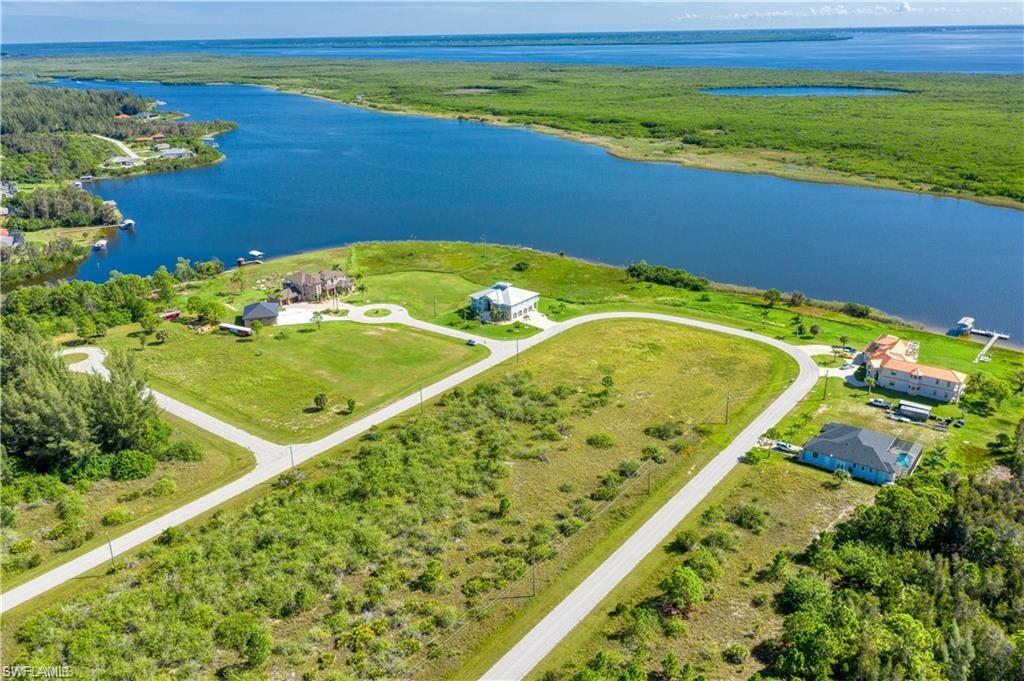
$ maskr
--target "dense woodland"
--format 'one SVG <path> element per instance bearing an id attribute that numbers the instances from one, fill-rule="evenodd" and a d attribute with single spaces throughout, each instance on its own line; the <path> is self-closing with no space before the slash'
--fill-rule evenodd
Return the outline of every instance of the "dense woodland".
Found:
<path id="1" fill-rule="evenodd" d="M 11 216 L 6 223 L 7 227 L 30 231 L 56 227 L 65 227 L 111 225 L 115 224 L 120 220 L 121 216 L 115 205 L 105 204 L 102 199 L 82 190 L 69 186 L 53 188 L 40 188 L 30 192 L 22 192 L 9 199 L 6 204 L 11 211 Z"/>
<path id="2" fill-rule="evenodd" d="M 4 415 L 0 428 L 3 444 L 0 450 L 0 475 L 2 479 L 2 520 L 5 531 L 18 528 L 17 504 L 45 501 L 55 503 L 61 523 L 49 529 L 44 539 L 58 543 L 59 550 L 71 550 L 92 537 L 82 521 L 85 511 L 78 494 L 102 479 L 128 480 L 144 478 L 154 473 L 157 460 L 202 456 L 193 444 L 170 442 L 170 429 L 160 418 L 153 398 L 144 393 L 145 378 L 129 352 L 113 353 L 107 361 L 111 380 L 91 375 L 73 374 L 31 322 L 23 317 L 5 320 L 2 333 L 4 351 L 0 363 L 4 378 L 2 388 Z M 13 572 L 36 566 L 40 558 L 30 550 L 31 544 L 9 546 L 4 542 L 3 573 Z"/>
<path id="3" fill-rule="evenodd" d="M 3 300 L 2 313 L 7 323 L 23 319 L 39 326 L 47 336 L 75 330 L 81 338 L 88 339 L 104 335 L 108 328 L 134 322 L 152 324 L 155 309 L 166 305 L 175 299 L 179 285 L 186 282 L 212 277 L 224 272 L 223 262 L 217 260 L 193 262 L 180 258 L 173 272 L 162 266 L 153 274 L 145 277 L 114 272 L 106 282 L 98 283 L 78 280 L 64 281 L 48 286 L 27 286 L 10 291 Z M 212 322 L 218 320 L 224 307 L 214 301 L 195 298 L 186 302 L 185 308 L 197 318 Z"/>
<path id="4" fill-rule="evenodd" d="M 186 146 L 196 152 L 197 158 L 158 161 L 159 169 L 171 170 L 215 161 L 220 154 L 198 141 L 205 134 L 230 129 L 233 125 L 220 121 L 204 122 L 182 121 L 163 118 L 114 118 L 120 114 L 131 116 L 149 109 L 150 102 L 127 91 L 116 89 L 82 89 L 37 86 L 15 81 L 4 81 L 4 106 L 0 121 L 4 166 L 0 174 L 4 180 L 24 182 L 71 179 L 84 174 L 98 174 L 100 165 L 114 153 L 109 143 L 89 136 L 95 134 L 122 140 L 162 133 L 178 146 Z"/>
<path id="5" fill-rule="evenodd" d="M 89 251 L 89 247 L 81 244 L 77 244 L 65 237 L 58 237 L 44 243 L 28 241 L 19 249 L 8 248 L 0 249 L 0 285 L 5 286 L 27 280 L 60 270 L 85 258 Z"/>

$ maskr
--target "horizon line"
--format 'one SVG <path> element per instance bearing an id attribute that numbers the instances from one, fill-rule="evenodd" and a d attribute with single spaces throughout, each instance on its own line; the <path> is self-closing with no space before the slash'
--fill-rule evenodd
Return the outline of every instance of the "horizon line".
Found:
<path id="1" fill-rule="evenodd" d="M 238 38 L 184 38 L 129 40 L 53 41 L 9 42 L 0 41 L 0 50 L 9 46 L 46 45 L 103 45 L 154 43 L 239 42 L 259 40 L 364 40 L 430 38 L 464 38 L 505 36 L 509 37 L 622 35 L 637 34 L 748 33 L 781 32 L 814 32 L 823 33 L 847 31 L 894 31 L 968 29 L 1024 29 L 1024 22 L 1017 24 L 965 24 L 906 26 L 871 26 L 764 28 L 729 28 L 593 31 L 561 31 L 494 33 L 476 33 L 400 34 L 312 36 L 258 36 Z"/>

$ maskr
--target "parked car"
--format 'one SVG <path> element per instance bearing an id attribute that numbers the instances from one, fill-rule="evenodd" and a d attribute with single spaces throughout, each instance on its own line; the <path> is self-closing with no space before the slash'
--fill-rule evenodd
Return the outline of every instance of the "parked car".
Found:
<path id="1" fill-rule="evenodd" d="M 776 450 L 788 453 L 795 454 L 800 452 L 801 448 L 797 446 L 787 442 L 781 441 L 777 441 L 774 446 Z"/>
<path id="2" fill-rule="evenodd" d="M 894 421 L 904 423 L 912 423 L 911 419 L 908 418 L 895 413 L 890 413 L 886 415 L 886 419 L 887 418 Z"/>
<path id="3" fill-rule="evenodd" d="M 872 398 L 868 401 L 868 405 L 870 406 L 887 409 L 893 408 L 892 407 L 891 403 L 881 398 Z"/>
<path id="4" fill-rule="evenodd" d="M 478 342 L 474 339 L 468 339 L 465 343 L 469 346 L 476 346 Z"/>
<path id="5" fill-rule="evenodd" d="M 852 361 L 849 361 L 840 366 L 840 370 L 845 370 L 853 368 L 856 366 Z"/>
<path id="6" fill-rule="evenodd" d="M 953 426 L 957 428 L 961 428 L 965 424 L 965 420 L 962 418 L 958 418 L 953 424 Z"/>

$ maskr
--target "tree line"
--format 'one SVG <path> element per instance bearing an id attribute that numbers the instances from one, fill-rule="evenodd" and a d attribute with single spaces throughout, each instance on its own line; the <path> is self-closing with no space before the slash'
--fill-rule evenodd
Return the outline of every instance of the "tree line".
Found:
<path id="1" fill-rule="evenodd" d="M 5 204 L 12 212 L 6 223 L 8 227 L 29 231 L 57 227 L 73 227 L 117 224 L 121 216 L 116 206 L 104 203 L 101 199 L 75 187 L 66 186 L 54 188 L 41 188 L 28 192 L 21 192 L 7 200 Z"/>

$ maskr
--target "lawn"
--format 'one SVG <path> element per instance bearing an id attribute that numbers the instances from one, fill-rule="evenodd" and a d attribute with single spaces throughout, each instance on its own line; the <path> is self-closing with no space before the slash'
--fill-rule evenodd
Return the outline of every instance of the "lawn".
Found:
<path id="1" fill-rule="evenodd" d="M 56 503 L 44 501 L 14 504 L 17 522 L 4 530 L 5 551 L 12 543 L 31 537 L 31 547 L 25 550 L 40 555 L 41 561 L 37 567 L 4 575 L 3 584 L 5 590 L 24 582 L 102 544 L 109 537 L 116 537 L 166 512 L 219 487 L 250 469 L 255 462 L 249 452 L 172 415 L 164 414 L 163 418 L 172 426 L 172 440 L 189 440 L 198 444 L 204 452 L 204 459 L 198 462 L 160 461 L 154 474 L 140 480 L 120 481 L 105 479 L 95 483 L 81 495 L 86 509 L 84 517 L 85 528 L 94 535 L 80 546 L 61 551 L 60 540 L 45 539 L 43 535 L 60 521 Z M 114 525 L 101 523 L 103 516 L 116 507 L 125 509 L 130 517 L 125 522 Z M 160 486 L 153 487 L 159 481 L 163 481 Z M 173 487 L 165 481 L 173 481 Z"/>
<path id="2" fill-rule="evenodd" d="M 713 596 L 686 619 L 687 633 L 672 639 L 658 632 L 645 639 L 648 669 L 660 669 L 660 662 L 670 652 L 711 679 L 747 679 L 762 666 L 752 655 L 740 665 L 724 661 L 722 654 L 729 645 L 740 644 L 749 651 L 780 632 L 783 618 L 772 607 L 773 598 L 783 584 L 757 575 L 769 564 L 776 551 L 800 552 L 813 537 L 847 515 L 857 504 L 870 502 L 878 488 L 856 482 L 834 487 L 829 473 L 798 465 L 774 455 L 768 461 L 738 467 L 678 526 L 672 536 L 688 529 L 702 536 L 721 529 L 734 533 L 738 540 L 735 549 L 718 551 L 722 572 L 711 584 Z M 527 678 L 540 678 L 549 671 L 571 672 L 580 668 L 601 650 L 617 650 L 629 657 L 631 646 L 610 636 L 628 628 L 627 608 L 657 594 L 659 583 L 686 558 L 667 544 L 651 554 L 591 612 Z M 769 521 L 759 535 L 736 526 L 723 519 L 702 522 L 702 517 L 710 508 L 727 510 L 741 504 L 754 504 L 767 512 Z"/>
<path id="3" fill-rule="evenodd" d="M 258 339 L 241 339 L 222 333 L 196 334 L 177 324 L 166 324 L 170 339 L 163 345 L 151 343 L 141 350 L 132 326 L 112 330 L 102 343 L 106 348 L 130 347 L 148 372 L 151 387 L 255 434 L 280 443 L 309 441 L 329 433 L 384 404 L 486 356 L 487 349 L 469 347 L 456 340 L 401 326 L 379 325 L 371 326 L 340 322 L 324 322 L 319 330 L 313 325 L 265 328 Z M 323 392 L 329 401 L 326 409 L 316 410 L 313 397 Z M 349 414 L 346 399 L 356 400 L 355 411 Z"/>
<path id="4" fill-rule="evenodd" d="M 241 608 L 267 623 L 273 638 L 273 654 L 265 673 L 273 677 L 309 671 L 317 676 L 334 669 L 359 676 L 383 664 L 387 674 L 435 678 L 463 670 L 468 655 L 485 643 L 498 643 L 520 620 L 541 615 L 683 484 L 792 378 L 795 367 L 787 357 L 758 343 L 646 320 L 593 323 L 567 332 L 474 380 L 461 393 L 433 401 L 424 416 L 413 414 L 395 420 L 366 442 L 346 445 L 302 466 L 302 484 L 275 484 L 266 494 L 233 503 L 179 542 L 151 547 L 135 567 L 103 582 L 121 586 L 110 592 L 65 592 L 85 609 L 50 610 L 43 618 L 85 617 L 100 625 L 117 608 L 144 609 L 132 615 L 144 632 L 155 626 L 180 632 L 171 647 L 150 648 L 132 643 L 138 638 L 98 634 L 87 656 L 108 665 L 115 648 L 142 666 L 191 642 L 192 623 L 171 602 L 165 567 L 196 550 L 205 558 L 174 569 L 177 588 L 198 598 L 218 620 Z M 538 597 L 494 600 L 495 588 L 520 597 L 531 590 L 520 569 L 522 552 L 537 550 L 584 506 L 589 521 L 565 536 L 574 536 L 538 565 Z M 650 494 L 646 474 L 623 479 L 612 501 L 589 500 L 624 460 L 655 456 L 664 463 L 650 463 Z M 207 674 L 238 663 L 238 655 L 211 642 L 190 664 Z M 264 605 L 281 590 L 312 589 L 313 598 L 285 615 L 269 615 Z M 377 610 L 401 613 L 388 628 L 360 628 L 379 619 L 369 611 L 350 617 L 342 604 L 373 601 Z M 430 643 L 461 615 L 488 606 L 488 613 L 439 647 Z M 677 421 L 681 434 L 666 442 L 645 434 L 646 426 Z M 439 562 L 440 587 L 425 592 L 417 576 L 433 561 Z M 67 621 L 55 628 L 31 629 L 75 638 L 77 626 Z M 373 650 L 388 649 L 387 662 L 355 641 L 354 636 L 374 638 Z M 724 395 L 735 394 L 730 424 L 722 424 Z M 544 426 L 544 413 L 558 414 L 560 436 Z M 495 421 L 475 425 L 485 403 Z M 453 429 L 446 436 L 431 430 L 435 421 Z M 257 600 L 243 594 L 256 586 L 265 592 Z M 4 661 L 18 659 L 19 647 L 4 652 Z M 349 484 L 376 492 L 343 493 Z M 486 472 L 489 482 L 480 488 L 473 478 Z M 35 613 L 29 608 L 17 614 L 21 623 Z M 208 637 L 213 624 L 201 624 L 201 636 Z"/>

